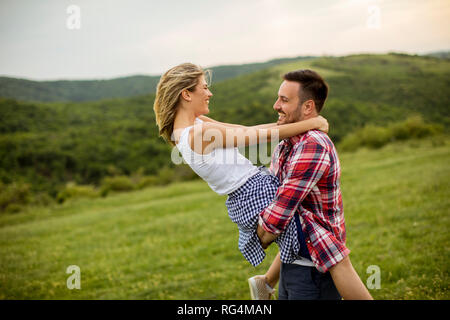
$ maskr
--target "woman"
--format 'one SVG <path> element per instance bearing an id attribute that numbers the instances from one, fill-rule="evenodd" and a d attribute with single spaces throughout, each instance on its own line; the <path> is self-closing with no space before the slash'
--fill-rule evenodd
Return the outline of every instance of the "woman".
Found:
<path id="1" fill-rule="evenodd" d="M 205 116 L 209 111 L 209 101 L 212 96 L 205 78 L 207 73 L 198 66 L 186 63 L 170 69 L 161 78 L 157 88 L 154 109 L 160 134 L 170 145 L 176 145 L 185 160 L 198 175 L 205 180 L 214 191 L 221 195 L 229 195 L 226 203 L 230 217 L 239 227 L 239 250 L 252 265 L 257 265 L 263 260 L 265 255 L 256 234 L 258 214 L 269 205 L 276 193 L 279 183 L 278 179 L 267 172 L 264 167 L 257 167 L 239 153 L 237 147 L 244 146 L 254 143 L 265 143 L 274 138 L 284 139 L 313 129 L 328 130 L 328 123 L 324 118 L 320 117 L 294 123 L 279 125 L 272 123 L 250 127 L 218 122 Z M 289 239 L 282 234 L 276 241 L 281 250 L 293 250 L 298 253 L 298 243 Z M 294 218 L 288 227 L 296 234 Z M 276 272 L 278 263 L 274 262 L 271 272 Z"/>

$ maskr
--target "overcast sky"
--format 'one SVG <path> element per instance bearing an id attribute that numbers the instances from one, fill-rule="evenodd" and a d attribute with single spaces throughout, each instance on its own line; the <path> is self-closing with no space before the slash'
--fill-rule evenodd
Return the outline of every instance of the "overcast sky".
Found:
<path id="1" fill-rule="evenodd" d="M 216 65 L 266 61 L 274 58 L 304 55 L 341 55 L 353 53 L 398 51 L 412 53 L 420 53 L 450 49 L 450 0 L 442 0 L 217 0 L 69 0 L 0 0 L 0 75 L 40 80 L 110 78 L 138 74 L 160 74 L 174 65 L 188 61 L 207 67 Z M 75 11 L 67 12 L 69 5 L 76 5 L 80 11 L 79 20 Z"/>

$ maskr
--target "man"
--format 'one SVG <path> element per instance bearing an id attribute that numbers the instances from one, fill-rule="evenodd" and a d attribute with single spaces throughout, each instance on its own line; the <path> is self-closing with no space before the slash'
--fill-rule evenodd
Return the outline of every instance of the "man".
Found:
<path id="1" fill-rule="evenodd" d="M 300 252 L 291 256 L 281 256 L 281 265 L 279 291 L 279 299 L 341 299 L 341 295 L 348 299 L 372 299 L 348 260 L 350 251 L 345 245 L 346 236 L 340 182 L 340 166 L 338 156 L 334 145 L 326 134 L 315 129 L 302 135 L 283 140 L 275 149 L 270 169 L 279 179 L 281 183 L 275 198 L 269 206 L 261 212 L 257 233 L 264 249 L 285 230 L 292 218 L 296 219 L 298 239 L 300 243 Z M 290 123 L 315 117 L 319 114 L 323 107 L 328 93 L 328 86 L 319 74 L 310 70 L 299 70 L 284 74 L 284 80 L 279 89 L 278 98 L 273 107 L 279 113 L 278 124 Z M 277 264 L 278 255 L 273 265 Z M 335 273 L 332 278 L 330 271 Z"/>

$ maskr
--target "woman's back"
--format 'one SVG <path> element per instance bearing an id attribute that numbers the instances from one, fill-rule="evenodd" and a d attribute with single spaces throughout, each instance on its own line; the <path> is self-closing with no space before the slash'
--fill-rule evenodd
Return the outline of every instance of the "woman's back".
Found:
<path id="1" fill-rule="evenodd" d="M 239 152 L 238 148 L 216 148 L 211 153 L 205 154 L 200 154 L 193 151 L 189 142 L 189 136 L 192 126 L 183 129 L 178 142 L 176 145 L 186 163 L 204 180 L 208 183 L 212 190 L 221 195 L 228 194 L 236 190 L 245 183 L 248 179 L 260 170 L 241 154 Z M 196 123 L 204 122 L 197 118 Z"/>

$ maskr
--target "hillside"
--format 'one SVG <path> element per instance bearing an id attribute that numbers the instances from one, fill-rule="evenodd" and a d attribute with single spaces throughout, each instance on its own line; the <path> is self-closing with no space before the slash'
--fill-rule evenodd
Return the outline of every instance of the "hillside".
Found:
<path id="1" fill-rule="evenodd" d="M 164 172 L 162 168 L 175 168 L 170 159 L 171 148 L 158 137 L 152 108 L 154 94 L 139 97 L 114 99 L 77 103 L 49 103 L 19 102 L 9 99 L 0 99 L 0 181 L 6 184 L 16 183 L 30 183 L 34 192 L 46 192 L 55 198 L 65 183 L 71 181 L 81 184 L 99 185 L 103 178 L 112 174 L 130 175 L 138 171 L 150 176 Z M 450 61 L 436 58 L 392 54 L 388 55 L 360 55 L 336 58 L 330 57 L 307 60 L 292 61 L 223 81 L 213 83 L 212 90 L 214 94 L 210 104 L 210 116 L 221 121 L 248 125 L 275 122 L 276 114 L 272 107 L 284 72 L 301 68 L 312 68 L 324 76 L 330 85 L 330 95 L 322 114 L 330 121 L 330 137 L 338 144 L 348 135 L 367 125 L 385 126 L 392 122 L 402 121 L 413 115 L 420 115 L 426 122 L 439 124 L 448 130 L 450 115 Z"/>
<path id="2" fill-rule="evenodd" d="M 450 51 L 436 51 L 438 52 L 434 52 L 427 54 L 429 56 L 444 59 L 450 59 Z"/>
<path id="3" fill-rule="evenodd" d="M 155 92 L 160 76 L 135 75 L 133 76 L 104 80 L 70 80 L 48 81 L 36 81 L 6 77 L 0 77 L 0 97 L 9 98 L 25 101 L 56 102 L 67 101 L 75 102 L 88 101 L 93 101 L 108 98 L 123 98 L 150 94 Z M 226 65 L 211 67 L 214 82 L 218 82 L 244 74 L 271 67 L 278 64 L 303 59 L 309 59 L 313 57 L 297 57 L 293 58 L 274 59 L 266 62 L 237 65 Z"/>
<path id="4" fill-rule="evenodd" d="M 84 199 L 49 208 L 33 208 L 20 214 L 0 216 L 0 299 L 250 299 L 247 278 L 266 271 L 276 252 L 276 246 L 271 246 L 262 265 L 254 268 L 244 260 L 237 248 L 238 233 L 236 226 L 228 218 L 225 205 L 225 198 L 214 194 L 202 180 L 114 195 L 104 199 Z M 370 290 L 375 299 L 450 299 L 448 266 L 449 220 L 449 173 L 450 140 L 427 140 L 389 145 L 379 150 L 361 150 L 355 153 L 341 153 L 343 198 L 347 232 L 347 244 L 351 251 L 351 260 L 364 284 L 368 278 L 367 267 L 377 265 L 381 272 L 381 289 Z M 78 265 L 81 272 L 81 290 L 68 290 L 66 285 L 68 265 Z"/>
<path id="5" fill-rule="evenodd" d="M 331 57 L 288 63 L 221 83 L 214 87 L 216 91 L 211 116 L 224 121 L 248 124 L 271 122 L 274 118 L 272 107 L 282 80 L 281 75 L 288 71 L 305 68 L 316 70 L 325 78 L 330 87 L 329 97 L 323 110 L 323 114 L 332 125 L 330 135 L 335 141 L 339 141 L 350 132 L 369 123 L 380 125 L 400 120 L 412 115 L 422 115 L 425 120 L 443 124 L 448 127 L 450 118 L 450 61 L 435 58 L 394 54 L 388 55 L 358 55 L 342 57 Z"/>

